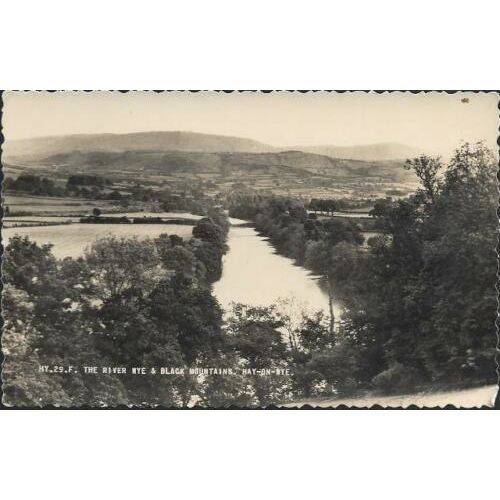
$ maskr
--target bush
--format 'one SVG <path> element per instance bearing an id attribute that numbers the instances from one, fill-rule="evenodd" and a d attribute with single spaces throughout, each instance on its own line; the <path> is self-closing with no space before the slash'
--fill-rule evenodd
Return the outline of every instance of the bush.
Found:
<path id="1" fill-rule="evenodd" d="M 415 368 L 408 367 L 398 362 L 397 362 L 371 379 L 373 387 L 383 393 L 388 394 L 406 390 L 414 389 L 419 379 L 418 372 Z"/>

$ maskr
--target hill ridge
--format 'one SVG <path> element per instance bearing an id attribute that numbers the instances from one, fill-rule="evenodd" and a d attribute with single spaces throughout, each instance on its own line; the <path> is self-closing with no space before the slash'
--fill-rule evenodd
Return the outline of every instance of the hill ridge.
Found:
<path id="1" fill-rule="evenodd" d="M 4 144 L 4 155 L 9 156 L 34 155 L 46 156 L 73 151 L 120 151 L 143 150 L 172 151 L 170 150 L 187 151 L 216 152 L 271 152 L 276 150 L 273 146 L 251 139 L 241 137 L 185 131 L 153 131 L 122 133 L 76 134 L 39 137 L 30 139 L 6 140 Z"/>

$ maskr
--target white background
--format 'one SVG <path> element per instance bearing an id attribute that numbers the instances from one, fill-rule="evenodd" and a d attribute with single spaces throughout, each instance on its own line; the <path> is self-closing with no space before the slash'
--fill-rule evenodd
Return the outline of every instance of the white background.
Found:
<path id="1" fill-rule="evenodd" d="M 79 89 L 191 89 L 290 89 L 498 89 L 498 0 L 484 0 L 447 2 L 438 0 L 403 1 L 336 0 L 253 0 L 244 2 L 236 0 L 195 0 L 174 2 L 166 0 L 119 1 L 89 0 L 78 2 L 63 0 L 3 0 L 0 11 L 1 63 L 2 88 Z"/>
<path id="2" fill-rule="evenodd" d="M 374 1 L 246 1 L 132 2 L 76 1 L 4 1 L 0 8 L 0 89 L 232 88 L 249 89 L 498 89 L 498 2 Z M 270 498 L 413 499 L 494 497 L 498 475 L 498 413 L 485 411 L 301 411 L 176 412 L 100 411 L 0 411 L 0 496 L 9 499 L 87 499 L 218 498 L 223 499 Z"/>

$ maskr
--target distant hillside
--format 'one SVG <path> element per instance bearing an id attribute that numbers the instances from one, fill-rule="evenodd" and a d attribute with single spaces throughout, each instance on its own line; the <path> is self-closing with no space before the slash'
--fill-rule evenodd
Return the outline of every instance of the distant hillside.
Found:
<path id="1" fill-rule="evenodd" d="M 424 152 L 414 148 L 403 144 L 393 143 L 380 143 L 378 144 L 364 145 L 344 147 L 338 146 L 308 146 L 294 149 L 300 149 L 300 150 L 318 154 L 326 155 L 333 158 L 339 158 L 368 161 L 405 160 L 416 156 Z"/>
<path id="2" fill-rule="evenodd" d="M 353 172 L 349 168 L 342 160 L 335 160 L 328 157 L 309 153 L 297 152 L 263 153 L 229 153 L 225 152 L 213 153 L 173 151 L 162 152 L 158 151 L 137 151 L 115 152 L 93 151 L 85 152 L 73 151 L 49 156 L 45 158 L 39 158 L 34 162 L 27 160 L 23 165 L 28 168 L 49 168 L 60 173 L 89 172 L 96 173 L 143 172 L 161 174 L 188 173 L 229 173 L 233 172 L 288 173 L 293 173 L 300 176 L 309 176 L 320 172 L 335 176 L 352 176 Z"/>
<path id="3" fill-rule="evenodd" d="M 335 146 L 309 146 L 289 148 L 289 150 L 278 148 L 250 139 L 245 138 L 179 131 L 163 131 L 161 132 L 146 132 L 123 134 L 86 134 L 46 137 L 11 141 L 7 140 L 3 146 L 5 157 L 26 156 L 47 157 L 51 155 L 76 151 L 85 152 L 103 151 L 108 152 L 143 151 L 182 151 L 212 153 L 217 152 L 237 152 L 241 153 L 302 152 L 323 155 L 333 158 L 369 161 L 404 160 L 422 152 L 405 144 L 391 143 L 385 143 L 345 147 Z"/>
<path id="4" fill-rule="evenodd" d="M 236 173 L 249 176 L 262 175 L 290 175 L 301 178 L 311 177 L 350 178 L 381 178 L 392 181 L 403 181 L 408 179 L 409 173 L 402 168 L 402 162 L 391 161 L 383 162 L 367 162 L 355 160 L 337 159 L 322 155 L 297 151 L 289 151 L 270 153 L 213 152 L 173 151 L 132 151 L 121 152 L 99 151 L 73 151 L 42 157 L 20 157 L 14 165 L 17 170 L 41 170 L 63 176 L 78 173 L 90 173 L 106 175 L 136 175 L 147 174 L 154 175 L 191 174 L 208 174 L 223 175 Z"/>
<path id="5" fill-rule="evenodd" d="M 158 151 L 228 152 L 270 152 L 275 150 L 273 147 L 250 139 L 235 137 L 187 132 L 166 131 L 162 132 L 147 132 L 124 134 L 88 134 L 46 137 L 22 140 L 6 141 L 3 147 L 5 156 L 9 157 L 33 155 L 40 156 L 45 156 L 76 151 L 84 152 L 95 151 L 118 152 L 143 150 Z"/>
<path id="6" fill-rule="evenodd" d="M 11 165 L 9 173 L 27 168 L 66 173 L 85 172 L 134 173 L 147 172 L 157 174 L 179 173 L 214 174 L 237 172 L 280 175 L 286 173 L 299 176 L 342 177 L 377 177 L 396 182 L 408 180 L 408 174 L 401 166 L 406 157 L 414 157 L 417 151 L 402 144 L 380 144 L 351 147 L 324 146 L 297 148 L 293 150 L 279 150 L 263 143 L 244 138 L 186 132 L 142 132 L 129 134 L 97 134 L 48 137 L 14 141 L 7 140 L 4 145 L 4 160 Z"/>

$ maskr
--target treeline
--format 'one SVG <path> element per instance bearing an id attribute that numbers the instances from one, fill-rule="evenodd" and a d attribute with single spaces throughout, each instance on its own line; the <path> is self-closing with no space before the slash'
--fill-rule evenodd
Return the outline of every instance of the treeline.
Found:
<path id="1" fill-rule="evenodd" d="M 213 204 L 213 200 L 194 186 L 192 189 L 186 189 L 182 192 L 178 193 L 163 189 L 153 194 L 152 198 L 160 203 L 160 208 L 164 211 L 183 211 L 199 215 L 204 215 Z"/>
<path id="2" fill-rule="evenodd" d="M 296 260 L 298 264 L 303 265 L 316 272 L 323 273 L 325 265 L 324 260 L 332 248 L 340 242 L 344 242 L 355 245 L 362 245 L 364 239 L 361 228 L 355 221 L 335 218 L 319 219 L 313 214 L 308 214 L 303 202 L 291 198 L 272 196 L 242 196 L 232 199 L 229 209 L 229 216 L 253 221 L 257 230 L 267 235 L 280 253 Z"/>
<path id="3" fill-rule="evenodd" d="M 44 196 L 63 196 L 66 194 L 66 190 L 63 186 L 58 186 L 50 179 L 34 175 L 26 174 L 22 174 L 15 179 L 7 176 L 4 180 L 3 188 L 7 191 L 15 191 L 22 192 L 33 195 Z"/>
<path id="4" fill-rule="evenodd" d="M 71 187 L 84 186 L 95 186 L 102 187 L 109 186 L 113 184 L 111 180 L 101 176 L 84 174 L 78 174 L 74 175 L 70 175 L 67 180 L 67 186 L 69 190 Z"/>
<path id="5" fill-rule="evenodd" d="M 309 210 L 316 212 L 331 214 L 339 210 L 338 203 L 335 199 L 315 199 L 313 198 L 310 202 L 308 206 Z"/>
<path id="6" fill-rule="evenodd" d="M 163 217 L 154 217 L 150 216 L 138 217 L 134 217 L 130 218 L 126 216 L 119 216 L 121 217 L 113 216 L 89 215 L 79 219 L 79 223 L 102 224 L 162 224 L 185 225 L 195 225 L 195 221 L 191 219 L 166 219 Z"/>
<path id="7" fill-rule="evenodd" d="M 496 256 L 495 251 L 497 228 L 496 207 L 497 203 L 496 164 L 492 154 L 480 144 L 474 147 L 464 144 L 446 166 L 439 159 L 423 156 L 407 163 L 422 183 L 415 195 L 395 201 L 387 199 L 377 201 L 372 212 L 381 235 L 370 239 L 368 248 L 360 247 L 362 237 L 354 222 L 310 220 L 301 204 L 292 200 L 272 198 L 234 201 L 229 215 L 254 221 L 256 228 L 268 236 L 279 251 L 324 276 L 334 297 L 340 300 L 345 309 L 340 327 L 335 333 L 335 351 L 343 354 L 331 359 L 330 373 L 338 386 L 346 385 L 354 389 L 375 388 L 385 392 L 410 390 L 418 385 L 487 383 L 495 381 Z M 335 352 L 329 349 L 324 352 L 325 367 Z"/>
<path id="8" fill-rule="evenodd" d="M 8 191 L 20 192 L 36 196 L 52 196 L 56 197 L 73 196 L 94 199 L 121 200 L 123 196 L 118 189 L 102 191 L 112 185 L 111 181 L 103 177 L 91 175 L 73 175 L 68 178 L 65 185 L 58 185 L 51 179 L 31 174 L 21 174 L 15 179 L 8 176 L 4 181 L 4 189 Z"/>
<path id="9" fill-rule="evenodd" d="M 343 199 L 332 199 L 328 198 L 324 199 L 320 199 L 312 198 L 307 206 L 307 208 L 315 213 L 319 212 L 322 214 L 332 214 L 339 211 L 358 209 L 369 207 L 373 204 L 373 200 L 368 200 L 370 199 L 356 201 Z M 405 194 L 398 191 L 396 192 L 399 193 Z M 389 195 L 389 192 L 385 193 Z"/>
<path id="10" fill-rule="evenodd" d="M 119 205 L 126 208 L 137 205 L 147 205 L 163 211 L 185 211 L 200 215 L 206 215 L 213 205 L 213 200 L 203 192 L 196 183 L 191 186 L 187 185 L 177 192 L 169 188 L 155 189 L 138 184 L 127 186 L 127 190 L 114 187 L 113 181 L 105 177 L 96 175 L 78 174 L 69 176 L 65 184 L 57 184 L 51 179 L 30 174 L 21 174 L 15 179 L 8 176 L 4 181 L 4 190 L 37 196 L 74 197 L 96 200 L 104 200 L 115 201 Z"/>

